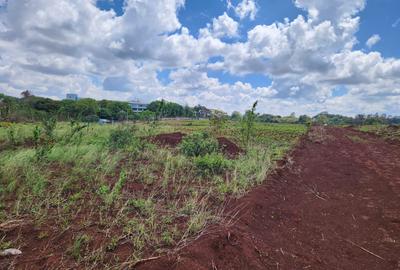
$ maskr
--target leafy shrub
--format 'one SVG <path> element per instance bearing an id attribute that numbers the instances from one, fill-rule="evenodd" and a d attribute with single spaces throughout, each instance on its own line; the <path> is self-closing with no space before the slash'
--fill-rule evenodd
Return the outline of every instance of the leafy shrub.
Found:
<path id="1" fill-rule="evenodd" d="M 222 154 L 213 153 L 211 154 L 207 154 L 204 156 L 202 156 L 195 158 L 194 163 L 200 174 L 207 175 L 211 175 L 220 174 L 222 173 L 230 167 L 230 161 L 226 159 L 225 158 Z"/>
<path id="2" fill-rule="evenodd" d="M 187 156 L 201 156 L 215 152 L 218 150 L 218 144 L 217 140 L 211 137 L 208 133 L 204 132 L 197 132 L 184 137 L 179 147 L 180 151 Z"/>
<path id="3" fill-rule="evenodd" d="M 135 135 L 135 131 L 136 131 L 134 127 L 131 127 L 127 128 L 121 128 L 111 131 L 110 138 L 109 136 L 108 143 L 109 147 L 113 149 L 125 149 L 129 146 L 133 144 L 137 139 Z"/>
<path id="4" fill-rule="evenodd" d="M 10 126 L 7 130 L 7 137 L 10 144 L 14 146 L 17 145 L 16 131 L 14 127 L 15 126 Z"/>

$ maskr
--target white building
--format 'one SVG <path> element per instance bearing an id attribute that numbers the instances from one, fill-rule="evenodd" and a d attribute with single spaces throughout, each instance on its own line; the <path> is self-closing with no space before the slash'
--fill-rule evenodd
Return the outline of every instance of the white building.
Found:
<path id="1" fill-rule="evenodd" d="M 69 93 L 67 94 L 66 95 L 66 100 L 70 100 L 77 101 L 79 98 L 77 94 Z"/>
<path id="2" fill-rule="evenodd" d="M 144 103 L 139 101 L 140 100 L 132 100 L 129 104 L 133 111 L 134 112 L 139 113 L 137 112 L 142 112 L 146 110 L 149 104 Z"/>

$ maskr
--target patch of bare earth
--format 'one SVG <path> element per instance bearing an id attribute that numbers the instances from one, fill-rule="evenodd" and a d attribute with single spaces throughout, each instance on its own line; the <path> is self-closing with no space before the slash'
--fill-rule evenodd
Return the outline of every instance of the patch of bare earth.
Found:
<path id="1" fill-rule="evenodd" d="M 400 147 L 375 136 L 349 129 L 333 128 L 319 128 L 311 131 L 310 135 L 292 154 L 290 162 L 270 176 L 265 184 L 255 189 L 243 198 L 229 203 L 226 213 L 228 223 L 211 228 L 193 243 L 177 252 L 161 258 L 138 265 L 136 268 L 141 270 L 150 269 L 198 270 L 249 269 L 320 269 L 383 270 L 400 269 Z M 358 141 L 351 140 L 350 136 L 357 136 L 363 139 Z"/>
<path id="2" fill-rule="evenodd" d="M 155 136 L 150 139 L 150 141 L 164 147 L 176 147 L 179 145 L 183 138 L 186 134 L 179 132 L 175 132 L 177 133 L 160 134 Z M 222 153 L 223 153 L 230 158 L 235 158 L 239 156 L 240 154 L 244 153 L 244 151 L 232 141 L 224 137 L 219 137 L 217 138 L 219 146 L 219 147 Z"/>

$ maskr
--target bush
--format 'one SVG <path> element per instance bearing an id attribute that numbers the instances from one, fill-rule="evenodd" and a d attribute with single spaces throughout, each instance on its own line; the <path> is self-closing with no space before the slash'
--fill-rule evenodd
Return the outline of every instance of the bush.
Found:
<path id="1" fill-rule="evenodd" d="M 220 174 L 222 173 L 230 167 L 230 162 L 221 154 L 214 153 L 210 154 L 207 154 L 204 156 L 199 157 L 195 158 L 194 163 L 200 174 L 207 175 L 211 175 Z"/>
<path id="2" fill-rule="evenodd" d="M 204 132 L 197 132 L 184 137 L 179 147 L 180 151 L 187 156 L 201 156 L 215 152 L 218 150 L 218 144 L 217 140 L 211 137 L 208 133 Z"/>
<path id="3" fill-rule="evenodd" d="M 135 131 L 137 131 L 132 127 L 128 128 L 121 128 L 114 130 L 112 130 L 110 136 L 108 140 L 108 144 L 110 148 L 117 149 L 124 149 L 133 144 L 137 139 L 135 135 Z"/>

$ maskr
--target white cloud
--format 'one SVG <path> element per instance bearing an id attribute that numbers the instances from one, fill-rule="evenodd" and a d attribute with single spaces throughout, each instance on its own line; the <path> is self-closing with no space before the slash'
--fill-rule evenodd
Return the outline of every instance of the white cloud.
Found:
<path id="1" fill-rule="evenodd" d="M 393 28 L 396 28 L 400 23 L 400 18 L 398 18 L 392 25 Z"/>
<path id="2" fill-rule="evenodd" d="M 238 34 L 238 29 L 239 25 L 237 22 L 227 15 L 226 11 L 225 13 L 217 18 L 213 18 L 212 29 L 212 35 L 218 38 L 226 36 L 229 37 L 236 37 Z"/>
<path id="3" fill-rule="evenodd" d="M 228 111 L 247 109 L 255 100 L 260 100 L 260 111 L 279 114 L 300 113 L 317 113 L 322 110 L 350 114 L 362 112 L 400 112 L 400 59 L 387 59 L 377 52 L 366 52 L 354 50 L 360 20 L 356 14 L 365 7 L 365 0 L 346 1 L 342 0 L 295 0 L 296 6 L 309 12 L 307 17 L 299 16 L 291 21 L 286 20 L 268 25 L 256 25 L 251 29 L 246 29 L 248 37 L 239 37 L 239 24 L 226 13 L 214 19 L 196 37 L 178 20 L 178 12 L 184 5 L 184 0 L 127 0 L 123 15 L 118 16 L 112 11 L 104 11 L 97 8 L 94 1 L 64 0 L 55 1 L 37 0 L 13 0 L 0 10 L 0 90 L 6 94 L 18 95 L 22 90 L 29 89 L 38 95 L 61 98 L 68 92 L 77 92 L 80 96 L 126 100 L 135 97 L 149 101 L 159 97 L 192 105 L 202 104 Z M 254 19 L 258 9 L 256 1 L 243 0 L 236 7 L 230 6 L 242 20 L 247 17 Z M 240 78 L 247 74 L 262 74 L 274 81 L 269 85 L 255 87 L 248 83 L 242 82 Z M 209 70 L 218 70 L 236 76 L 238 82 L 226 83 L 209 75 Z M 162 84 L 156 74 L 166 68 L 172 69 L 168 84 Z M 349 92 L 341 97 L 332 97 L 332 90 L 339 85 L 344 85 Z M 235 43 L 222 41 L 221 38 L 235 38 Z M 214 55 L 218 61 L 208 62 Z"/>
<path id="4" fill-rule="evenodd" d="M 333 0 L 329 1 L 323 0 L 294 0 L 297 7 L 307 10 L 311 19 L 318 21 L 329 20 L 333 22 L 339 21 L 352 16 L 356 14 L 360 11 L 364 9 L 366 4 L 366 0 Z"/>
<path id="5" fill-rule="evenodd" d="M 232 5 L 231 1 L 229 0 L 228 1 L 228 7 L 229 9 L 233 9 L 238 17 L 241 19 L 248 17 L 252 20 L 254 20 L 258 11 L 258 6 L 255 0 L 242 0 L 236 7 Z"/>
<path id="6" fill-rule="evenodd" d="M 371 49 L 372 47 L 378 43 L 381 39 L 382 38 L 378 35 L 376 34 L 372 36 L 366 41 L 366 46 Z"/>

